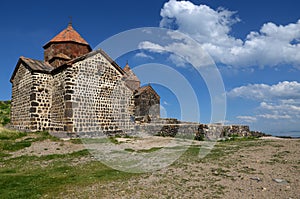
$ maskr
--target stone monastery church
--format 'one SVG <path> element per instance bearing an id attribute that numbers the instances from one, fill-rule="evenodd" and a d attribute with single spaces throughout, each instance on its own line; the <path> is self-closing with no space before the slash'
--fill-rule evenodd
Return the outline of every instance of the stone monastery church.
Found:
<path id="1" fill-rule="evenodd" d="M 160 97 L 150 85 L 141 87 L 140 81 L 127 64 L 123 69 L 108 56 L 104 51 L 100 49 L 93 51 L 91 47 L 69 23 L 67 27 L 43 46 L 44 50 L 44 60 L 37 60 L 29 58 L 20 57 L 10 80 L 12 84 L 11 119 L 11 127 L 16 129 L 30 131 L 36 131 L 45 130 L 56 133 L 60 133 L 76 134 L 80 132 L 88 133 L 101 131 L 107 134 L 129 130 L 133 128 L 133 124 L 140 118 L 156 119 L 160 117 Z"/>

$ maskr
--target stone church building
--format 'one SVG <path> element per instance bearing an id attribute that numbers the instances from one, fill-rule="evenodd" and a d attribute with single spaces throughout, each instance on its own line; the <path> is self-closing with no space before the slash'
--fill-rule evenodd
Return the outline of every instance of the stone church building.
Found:
<path id="1" fill-rule="evenodd" d="M 160 97 L 150 85 L 141 87 L 140 81 L 130 68 L 128 64 L 123 69 L 108 56 L 104 51 L 100 49 L 93 51 L 91 47 L 69 23 L 67 27 L 43 46 L 44 50 L 44 60 L 37 60 L 29 58 L 20 57 L 10 80 L 12 84 L 11 123 L 12 128 L 29 131 L 37 131 L 46 130 L 52 132 L 73 134 L 75 135 L 81 132 L 87 133 L 100 131 L 108 134 L 119 132 L 129 131 L 133 129 L 136 119 L 146 117 L 149 119 L 159 118 L 160 114 Z"/>

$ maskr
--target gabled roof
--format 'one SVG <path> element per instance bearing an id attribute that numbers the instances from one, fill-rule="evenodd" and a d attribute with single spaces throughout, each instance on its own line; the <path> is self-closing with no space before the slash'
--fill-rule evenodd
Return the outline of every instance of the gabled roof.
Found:
<path id="1" fill-rule="evenodd" d="M 90 47 L 88 43 L 84 40 L 78 32 L 73 28 L 71 23 L 69 23 L 66 29 L 65 29 L 58 34 L 53 38 L 46 44 L 42 47 L 45 48 L 52 43 L 67 42 L 73 42 L 89 46 Z"/>
<path id="2" fill-rule="evenodd" d="M 54 67 L 52 66 L 48 63 L 41 60 L 36 60 L 29 58 L 28 58 L 21 56 L 20 59 L 22 61 L 30 67 L 33 71 L 50 72 L 52 71 Z"/>
<path id="3" fill-rule="evenodd" d="M 135 96 L 138 96 L 147 91 L 149 91 L 153 93 L 159 100 L 160 98 L 160 97 L 152 87 L 149 83 L 147 86 L 145 86 L 138 88 L 136 94 L 135 92 Z"/>
<path id="4" fill-rule="evenodd" d="M 37 72 L 48 73 L 55 73 L 64 69 L 79 61 L 81 61 L 96 54 L 101 53 L 101 55 L 105 57 L 120 74 L 123 75 L 125 74 L 125 71 L 114 61 L 101 49 L 97 49 L 99 50 L 93 51 L 77 58 L 71 60 L 60 66 L 56 68 L 55 68 L 48 63 L 40 60 L 36 60 L 28 58 L 21 56 L 18 61 L 14 71 L 10 80 L 11 83 L 21 63 L 23 63 L 26 68 L 31 71 Z"/>
<path id="5" fill-rule="evenodd" d="M 55 68 L 48 63 L 40 60 L 36 60 L 28 58 L 21 56 L 18 61 L 14 71 L 10 80 L 11 83 L 16 73 L 20 66 L 22 62 L 23 63 L 25 67 L 31 71 L 34 71 L 46 73 L 51 73 L 51 71 Z"/>
<path id="6" fill-rule="evenodd" d="M 103 50 L 99 48 L 99 49 L 88 53 L 79 57 L 73 59 L 60 66 L 56 68 L 51 72 L 54 72 L 59 71 L 65 68 L 65 67 L 72 66 L 70 65 L 77 63 L 75 62 L 81 61 L 87 58 L 95 55 L 99 53 L 112 64 L 113 67 L 122 75 L 126 74 L 125 73 L 125 72 L 116 62 L 112 60 L 112 58 L 107 55 Z"/>

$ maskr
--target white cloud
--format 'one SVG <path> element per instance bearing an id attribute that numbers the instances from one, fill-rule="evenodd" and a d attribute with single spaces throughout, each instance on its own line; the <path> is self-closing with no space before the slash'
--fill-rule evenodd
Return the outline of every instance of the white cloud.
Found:
<path id="1" fill-rule="evenodd" d="M 291 119 L 291 116 L 289 115 L 285 115 L 279 114 L 281 115 L 277 114 L 261 114 L 257 116 L 263 118 L 268 119 L 272 119 L 276 120 L 281 119 Z"/>
<path id="2" fill-rule="evenodd" d="M 158 44 L 153 43 L 148 41 L 144 41 L 144 42 L 139 43 L 138 48 L 141 49 L 149 50 L 150 52 L 154 52 L 161 53 L 166 52 L 165 48 Z"/>
<path id="3" fill-rule="evenodd" d="M 142 58 L 154 59 L 152 56 L 148 55 L 143 52 L 140 52 L 134 55 L 137 57 Z"/>
<path id="4" fill-rule="evenodd" d="M 166 101 L 163 101 L 163 104 L 169 106 L 167 105 L 171 105 Z"/>
<path id="5" fill-rule="evenodd" d="M 243 121 L 248 123 L 252 123 L 257 121 L 257 118 L 253 116 L 237 116 L 237 119 L 239 119 Z"/>
<path id="6" fill-rule="evenodd" d="M 174 29 L 187 34 L 199 42 L 205 50 L 207 50 L 216 62 L 237 67 L 260 66 L 276 66 L 282 64 L 290 64 L 300 69 L 300 21 L 286 25 L 278 25 L 269 22 L 263 25 L 259 31 L 250 32 L 244 40 L 230 36 L 231 26 L 241 20 L 235 16 L 235 12 L 224 9 L 219 9 L 215 10 L 205 5 L 196 5 L 188 1 L 179 1 L 171 0 L 164 4 L 160 14 L 162 18 L 159 26 Z"/>
<path id="7" fill-rule="evenodd" d="M 284 81 L 277 84 L 272 85 L 260 84 L 256 84 L 235 88 L 228 92 L 228 96 L 232 98 L 240 97 L 250 99 L 259 102 L 259 104 L 252 116 L 237 116 L 237 118 L 245 122 L 259 125 L 265 128 L 282 129 L 300 129 L 300 83 L 293 81 L 292 82 Z M 267 122 L 268 126 L 264 126 Z"/>
<path id="8" fill-rule="evenodd" d="M 149 41 L 144 41 L 138 44 L 138 48 L 141 50 L 146 50 L 150 52 L 165 54 L 169 53 L 168 58 L 171 61 L 176 65 L 181 67 L 185 67 L 185 64 L 189 63 L 196 67 L 201 67 L 214 65 L 213 61 L 210 57 L 203 49 L 200 44 L 187 35 L 181 33 L 177 31 L 168 31 L 164 37 L 163 44 L 154 43 Z"/>
<path id="9" fill-rule="evenodd" d="M 281 82 L 278 82 L 280 83 L 274 85 L 260 84 L 248 84 L 250 85 L 238 87 L 233 89 L 227 93 L 227 96 L 232 97 L 240 97 L 248 99 L 259 100 L 264 100 L 281 99 L 291 100 L 296 99 L 300 100 L 300 83 L 296 81 L 288 82 L 290 81 L 285 81 Z M 285 101 L 288 102 L 290 101 Z"/>

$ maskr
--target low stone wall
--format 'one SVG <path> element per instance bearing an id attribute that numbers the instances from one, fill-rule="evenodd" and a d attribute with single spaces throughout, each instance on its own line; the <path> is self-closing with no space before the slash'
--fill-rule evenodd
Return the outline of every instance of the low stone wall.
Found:
<path id="1" fill-rule="evenodd" d="M 126 132 L 121 130 L 108 132 L 109 131 L 81 132 L 73 133 L 69 133 L 62 134 L 61 132 L 56 134 L 50 133 L 53 135 L 60 137 L 78 137 L 83 138 L 105 136 L 126 136 L 124 135 L 133 136 L 155 136 L 172 137 L 189 139 L 204 140 L 215 140 L 219 138 L 229 137 L 234 135 L 241 136 L 254 136 L 258 135 L 249 130 L 249 126 L 241 125 L 232 125 L 210 124 L 191 123 L 187 122 L 185 123 L 175 120 L 160 120 L 155 123 L 143 123 L 134 125 L 134 128 Z M 167 121 L 171 123 L 163 123 Z"/>
<path id="2" fill-rule="evenodd" d="M 189 123 L 183 123 L 177 122 L 179 123 L 166 124 L 168 123 L 148 123 L 136 125 L 133 131 L 127 134 L 134 136 L 140 134 L 153 135 L 173 137 L 183 138 L 187 138 L 201 140 L 213 140 L 234 135 L 241 136 L 250 136 L 252 135 L 249 129 L 249 126 L 241 125 L 227 125 L 211 124 Z"/>

